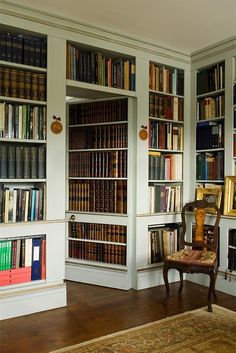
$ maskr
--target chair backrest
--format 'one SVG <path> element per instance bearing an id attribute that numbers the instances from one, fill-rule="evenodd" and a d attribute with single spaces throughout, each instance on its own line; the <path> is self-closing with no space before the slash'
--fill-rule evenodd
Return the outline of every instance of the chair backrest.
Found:
<path id="1" fill-rule="evenodd" d="M 217 252 L 218 244 L 218 228 L 220 220 L 221 215 L 221 211 L 215 203 L 210 203 L 206 201 L 202 200 L 199 200 L 187 203 L 186 203 L 182 209 L 181 218 L 182 216 L 182 225 L 183 229 L 180 243 L 180 247 L 183 248 L 186 246 L 190 246 L 194 249 L 205 249 Z M 186 239 L 186 212 L 193 211 L 195 215 L 195 228 L 191 235 L 192 242 Z M 209 210 L 214 213 L 215 221 L 213 225 L 209 228 L 205 226 L 205 220 L 206 214 Z"/>

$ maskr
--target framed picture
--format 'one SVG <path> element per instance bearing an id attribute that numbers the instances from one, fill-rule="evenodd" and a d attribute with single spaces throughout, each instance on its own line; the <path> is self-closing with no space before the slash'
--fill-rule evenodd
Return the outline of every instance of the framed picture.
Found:
<path id="1" fill-rule="evenodd" d="M 203 200 L 211 203 L 215 203 L 220 209 L 221 204 L 222 192 L 222 188 L 216 187 L 218 188 L 208 188 L 198 187 L 196 190 L 196 200 Z M 215 213 L 215 210 L 213 209 L 207 209 L 207 212 L 210 213 Z"/>
<path id="2" fill-rule="evenodd" d="M 224 202 L 224 215 L 235 216 L 236 218 L 236 176 L 226 176 L 225 179 L 225 183 Z"/>

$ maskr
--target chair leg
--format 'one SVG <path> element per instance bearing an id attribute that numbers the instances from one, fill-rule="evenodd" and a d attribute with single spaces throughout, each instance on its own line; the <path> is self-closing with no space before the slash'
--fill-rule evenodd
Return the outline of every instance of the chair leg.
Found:
<path id="1" fill-rule="evenodd" d="M 180 294 L 182 292 L 183 284 L 183 272 L 179 270 L 180 282 L 180 284 L 178 292 Z"/>
<path id="2" fill-rule="evenodd" d="M 208 311 L 211 312 L 212 312 L 212 305 L 211 301 L 212 293 L 216 292 L 215 291 L 215 286 L 217 271 L 216 273 L 214 269 L 209 275 L 210 277 L 210 284 L 208 292 Z"/>
<path id="3" fill-rule="evenodd" d="M 215 286 L 218 272 L 218 269 L 216 269 L 215 273 L 215 277 L 213 290 L 213 294 L 216 299 L 217 296 L 215 292 Z"/>
<path id="4" fill-rule="evenodd" d="M 166 289 L 166 295 L 169 295 L 169 289 L 168 276 L 168 272 L 169 268 L 167 264 L 168 263 L 164 263 L 163 268 L 163 277 Z"/>

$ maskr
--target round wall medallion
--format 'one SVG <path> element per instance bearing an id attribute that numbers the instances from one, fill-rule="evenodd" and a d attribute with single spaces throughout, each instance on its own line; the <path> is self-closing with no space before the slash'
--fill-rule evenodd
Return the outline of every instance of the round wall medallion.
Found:
<path id="1" fill-rule="evenodd" d="M 56 118 L 56 120 L 52 122 L 50 126 L 51 130 L 54 134 L 58 134 L 62 132 L 63 127 L 62 124 L 59 119 L 61 118 Z"/>

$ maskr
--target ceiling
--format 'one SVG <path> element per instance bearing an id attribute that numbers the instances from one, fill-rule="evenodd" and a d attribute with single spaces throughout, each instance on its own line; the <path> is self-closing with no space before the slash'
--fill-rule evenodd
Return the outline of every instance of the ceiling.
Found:
<path id="1" fill-rule="evenodd" d="M 88 24 L 111 30 L 117 33 L 124 34 L 142 40 L 189 54 L 198 50 L 236 35 L 236 0 L 115 0 L 11 0 L 10 3 L 23 5 L 75 20 L 79 22 Z"/>

